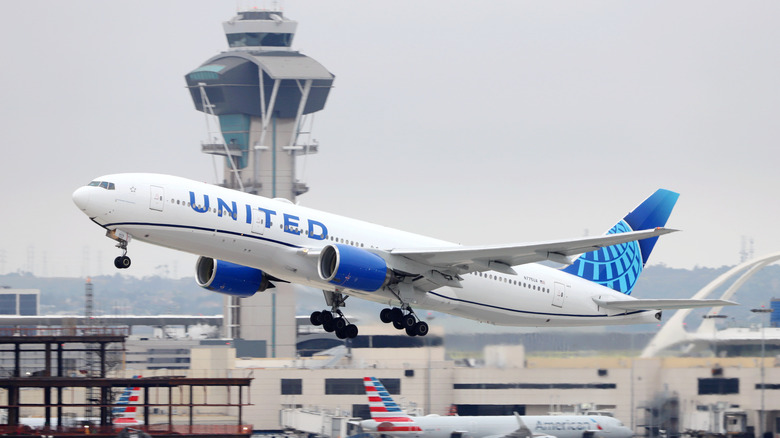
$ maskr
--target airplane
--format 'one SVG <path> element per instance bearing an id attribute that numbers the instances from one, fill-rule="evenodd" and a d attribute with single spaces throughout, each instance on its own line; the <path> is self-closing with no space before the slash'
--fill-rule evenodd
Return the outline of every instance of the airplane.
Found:
<path id="1" fill-rule="evenodd" d="M 130 386 L 125 388 L 119 396 L 115 405 L 112 409 L 112 423 L 117 426 L 128 426 L 143 425 L 144 421 L 137 418 L 141 389 L 137 386 Z M 133 379 L 142 377 L 141 375 L 133 376 Z"/>
<path id="2" fill-rule="evenodd" d="M 402 438 L 467 438 L 499 438 L 503 437 L 522 438 L 542 437 L 551 438 L 581 438 L 585 437 L 622 438 L 630 438 L 634 433 L 620 421 L 610 416 L 594 415 L 569 415 L 521 416 L 517 414 L 506 416 L 442 416 L 432 415 L 420 417 L 412 417 L 402 411 L 379 380 L 374 377 L 364 377 L 364 384 L 369 403 L 371 419 L 359 422 L 363 431 L 369 434 L 377 434 Z"/>
<path id="3" fill-rule="evenodd" d="M 129 386 L 123 389 L 112 409 L 111 417 L 113 426 L 128 426 L 143 425 L 144 421 L 137 418 L 137 406 L 139 402 L 140 391 L 140 387 Z M 72 417 L 68 416 L 63 418 L 63 426 L 68 427 L 76 427 L 89 424 L 98 424 L 101 420 L 97 417 Z M 19 419 L 19 425 L 35 428 L 41 428 L 46 426 L 46 417 L 23 417 Z M 49 427 L 56 427 L 59 425 L 58 418 L 52 416 L 49 420 Z M 132 379 L 141 378 L 141 375 L 135 375 Z"/>
<path id="4" fill-rule="evenodd" d="M 72 196 L 77 207 L 104 230 L 122 252 L 113 263 L 122 270 L 132 265 L 126 249 L 132 239 L 199 255 L 195 268 L 197 284 L 209 290 L 244 298 L 274 287 L 276 282 L 295 283 L 323 290 L 327 308 L 310 314 L 310 321 L 343 339 L 356 337 L 359 329 L 345 318 L 341 310 L 349 296 L 386 304 L 379 318 L 411 336 L 425 336 L 430 328 L 419 318 L 412 307 L 438 311 L 497 325 L 553 327 L 653 323 L 661 319 L 661 310 L 736 304 L 721 300 L 661 299 L 638 299 L 629 296 L 659 236 L 675 231 L 664 227 L 679 194 L 660 188 L 603 235 L 532 243 L 474 246 L 465 246 L 296 205 L 285 199 L 272 199 L 170 175 L 139 173 L 104 175 L 77 189 Z M 537 263 L 547 260 L 567 265 L 563 270 Z"/>

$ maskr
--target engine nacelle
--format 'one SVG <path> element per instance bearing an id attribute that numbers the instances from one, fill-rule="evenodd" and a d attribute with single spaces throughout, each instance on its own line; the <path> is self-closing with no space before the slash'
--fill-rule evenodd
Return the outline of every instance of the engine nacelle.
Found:
<path id="1" fill-rule="evenodd" d="M 388 283 L 391 277 L 391 272 L 383 258 L 366 250 L 343 244 L 333 244 L 323 248 L 318 261 L 318 272 L 321 278 L 329 283 L 351 289 L 372 292 L 378 290 Z"/>
<path id="2" fill-rule="evenodd" d="M 262 270 L 207 257 L 200 257 L 196 263 L 196 279 L 198 285 L 209 290 L 239 297 L 250 297 L 259 291 L 263 291 L 270 287 L 275 287 L 269 281 L 268 277 Z"/>

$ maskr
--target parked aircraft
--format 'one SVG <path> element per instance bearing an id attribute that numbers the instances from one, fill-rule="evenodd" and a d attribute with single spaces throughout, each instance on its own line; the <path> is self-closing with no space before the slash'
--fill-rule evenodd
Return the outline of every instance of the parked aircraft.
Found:
<path id="1" fill-rule="evenodd" d="M 418 318 L 412 307 L 433 310 L 498 325 L 521 326 L 573 326 L 654 323 L 662 316 L 659 310 L 732 304 L 722 300 L 670 300 L 636 299 L 629 296 L 659 236 L 673 231 L 664 227 L 679 194 L 659 189 L 604 235 L 524 244 L 465 246 L 385 227 L 300 206 L 283 199 L 271 199 L 182 178 L 156 174 L 129 173 L 102 176 L 73 192 L 74 203 L 94 222 L 104 228 L 123 253 L 114 260 L 118 269 L 131 266 L 126 250 L 131 238 L 199 255 L 196 267 L 197 284 L 212 291 L 243 297 L 272 288 L 277 282 L 291 282 L 322 289 L 328 309 L 311 313 L 310 321 L 343 338 L 355 338 L 359 329 L 345 318 L 341 310 L 349 296 L 387 304 L 379 318 L 412 336 L 428 334 L 428 325 Z M 562 270 L 534 263 L 547 260 L 570 265 Z"/>
<path id="2" fill-rule="evenodd" d="M 122 393 L 118 395 L 117 399 L 112 410 L 112 424 L 116 426 L 125 426 L 144 425 L 143 420 L 137 419 L 137 406 L 139 402 L 140 387 L 131 386 L 123 389 Z M 95 417 L 82 417 L 64 416 L 62 426 L 67 427 L 75 427 L 92 424 L 93 425 L 99 424 L 101 418 Z M 21 425 L 37 428 L 46 426 L 46 417 L 23 417 L 18 420 Z M 59 424 L 57 417 L 49 418 L 49 427 L 57 427 Z M 132 377 L 135 378 L 141 378 L 140 374 Z"/>
<path id="3" fill-rule="evenodd" d="M 416 438 L 499 438 L 503 437 L 520 438 L 542 437 L 555 438 L 585 438 L 592 437 L 615 438 L 630 438 L 634 433 L 618 420 L 610 416 L 570 415 L 526 416 L 517 415 L 501 416 L 436 416 L 412 417 L 402 411 L 379 380 L 374 377 L 364 377 L 364 383 L 372 419 L 359 422 L 365 432 L 390 436 Z"/>

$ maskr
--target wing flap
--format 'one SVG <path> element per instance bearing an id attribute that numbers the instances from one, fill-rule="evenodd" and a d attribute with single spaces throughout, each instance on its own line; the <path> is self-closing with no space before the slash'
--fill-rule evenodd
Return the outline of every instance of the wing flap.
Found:
<path id="1" fill-rule="evenodd" d="M 594 302 L 601 307 L 620 310 L 657 310 L 682 309 L 704 307 L 712 307 L 732 305 L 739 305 L 735 302 L 726 300 L 710 299 L 642 299 L 620 300 L 602 300 L 597 298 L 593 298 Z"/>

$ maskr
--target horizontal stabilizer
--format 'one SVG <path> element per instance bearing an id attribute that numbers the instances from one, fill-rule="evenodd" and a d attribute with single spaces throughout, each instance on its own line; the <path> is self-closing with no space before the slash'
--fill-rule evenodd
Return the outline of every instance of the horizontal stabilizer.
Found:
<path id="1" fill-rule="evenodd" d="M 620 300 L 602 300 L 597 298 L 593 298 L 594 302 L 601 307 L 610 309 L 627 310 L 652 310 L 681 309 L 705 307 L 712 307 L 734 305 L 739 305 L 735 302 L 726 300 L 710 299 L 642 299 Z"/>

